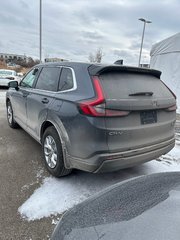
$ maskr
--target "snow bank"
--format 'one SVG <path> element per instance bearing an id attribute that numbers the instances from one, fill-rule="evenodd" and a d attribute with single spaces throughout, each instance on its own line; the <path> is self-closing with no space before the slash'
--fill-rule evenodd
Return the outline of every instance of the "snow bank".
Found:
<path id="1" fill-rule="evenodd" d="M 176 146 L 173 150 L 166 155 L 161 157 L 159 160 L 155 160 L 133 168 L 127 169 L 112 173 L 100 174 L 93 174 L 77 171 L 73 174 L 64 178 L 58 179 L 51 177 L 46 178 L 43 183 L 41 187 L 35 191 L 32 195 L 19 209 L 21 215 L 28 220 L 32 220 L 39 219 L 53 215 L 60 214 L 77 204 L 83 201 L 92 195 L 115 183 L 134 177 L 159 172 L 176 171 L 180 171 L 180 147 Z"/>

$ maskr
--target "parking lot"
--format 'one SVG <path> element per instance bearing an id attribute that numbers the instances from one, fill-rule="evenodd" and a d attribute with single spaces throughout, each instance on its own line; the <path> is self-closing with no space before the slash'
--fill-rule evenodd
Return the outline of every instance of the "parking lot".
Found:
<path id="1" fill-rule="evenodd" d="M 47 177 L 52 183 L 55 178 L 49 178 L 49 175 L 43 165 L 41 154 L 41 148 L 39 144 L 29 136 L 26 132 L 21 129 L 11 129 L 8 125 L 6 119 L 5 96 L 6 89 L 0 89 L 0 171 L 1 169 L 0 179 L 1 183 L 0 188 L 1 193 L 0 196 L 1 216 L 0 221 L 0 239 L 27 240 L 49 239 L 55 226 L 56 220 L 62 214 L 56 215 L 56 214 L 64 212 L 68 208 L 106 187 L 114 183 L 119 182 L 134 177 L 160 171 L 178 171 L 180 168 L 177 162 L 176 156 L 172 154 L 164 157 L 160 160 L 147 163 L 134 168 L 122 170 L 115 173 L 103 174 L 97 175 L 86 173 L 79 171 L 74 171 L 72 175 L 55 181 L 60 185 L 55 188 L 55 196 L 54 201 L 57 195 L 56 202 L 52 203 L 52 207 L 55 205 L 62 204 L 63 202 L 70 203 L 65 205 L 59 210 L 55 211 L 53 215 L 49 215 L 38 220 L 28 221 L 31 219 L 23 219 L 22 215 L 19 214 L 18 209 L 28 199 L 32 196 L 35 190 L 40 188 L 44 184 L 43 181 Z M 37 206 L 31 211 L 38 211 L 42 208 L 46 208 L 46 204 L 42 202 L 41 198 L 35 198 L 30 201 L 37 201 Z M 50 198 L 50 192 L 44 191 L 46 199 Z M 175 167 L 170 161 L 174 159 Z M 179 133 L 179 124 L 176 128 Z M 40 193 L 37 191 L 36 195 Z"/>
<path id="2" fill-rule="evenodd" d="M 8 239 L 18 240 L 25 239 L 48 239 L 48 235 L 51 234 L 54 225 L 51 224 L 52 220 L 51 218 L 47 218 L 37 221 L 30 222 L 23 220 L 17 210 L 22 204 L 33 192 L 41 183 L 42 175 L 38 172 L 42 173 L 43 169 L 41 161 L 41 150 L 40 145 L 21 129 L 15 130 L 9 128 L 6 122 L 6 112 L 4 100 L 5 90 L 0 89 L 0 172 L 1 170 L 0 179 L 0 204 L 1 208 L 0 227 L 0 240 Z M 43 172 L 43 177 L 49 175 L 45 172 Z M 24 187 L 28 185 L 28 188 Z"/>

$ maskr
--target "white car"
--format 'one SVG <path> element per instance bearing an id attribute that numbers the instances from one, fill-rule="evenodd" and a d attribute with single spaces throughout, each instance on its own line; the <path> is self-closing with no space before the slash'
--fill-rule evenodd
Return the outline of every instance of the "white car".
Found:
<path id="1" fill-rule="evenodd" d="M 17 75 L 16 71 L 12 70 L 2 69 L 0 69 L 0 86 L 8 86 L 8 83 L 11 81 L 15 80 L 19 82 L 20 80 L 20 79 Z"/>

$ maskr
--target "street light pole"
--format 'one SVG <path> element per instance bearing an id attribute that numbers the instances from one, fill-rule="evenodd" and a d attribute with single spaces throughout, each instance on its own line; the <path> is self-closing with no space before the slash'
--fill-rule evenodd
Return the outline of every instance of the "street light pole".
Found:
<path id="1" fill-rule="evenodd" d="M 143 18 L 138 19 L 144 23 L 143 28 L 142 37 L 140 49 L 139 60 L 138 66 L 140 67 L 141 57 L 143 45 L 144 38 L 145 30 L 146 23 L 151 23 L 151 21 L 146 20 Z"/>
<path id="2" fill-rule="evenodd" d="M 40 3 L 39 10 L 40 10 L 39 15 L 39 42 L 40 40 L 39 45 L 39 54 L 40 64 L 42 61 L 42 0 L 40 0 L 39 5 Z"/>

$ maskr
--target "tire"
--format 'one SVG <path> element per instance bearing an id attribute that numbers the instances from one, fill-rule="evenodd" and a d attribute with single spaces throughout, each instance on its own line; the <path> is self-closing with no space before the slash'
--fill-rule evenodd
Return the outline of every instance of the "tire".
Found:
<path id="1" fill-rule="evenodd" d="M 19 128 L 19 126 L 14 119 L 13 115 L 13 111 L 12 106 L 10 101 L 8 101 L 7 104 L 7 120 L 10 127 L 14 129 Z"/>
<path id="2" fill-rule="evenodd" d="M 59 178 L 60 177 L 70 174 L 72 170 L 70 169 L 65 168 L 64 163 L 64 159 L 63 155 L 62 146 L 59 136 L 56 130 L 53 126 L 51 126 L 46 129 L 43 135 L 42 142 L 42 149 L 44 161 L 46 167 L 49 172 L 54 176 Z"/>

